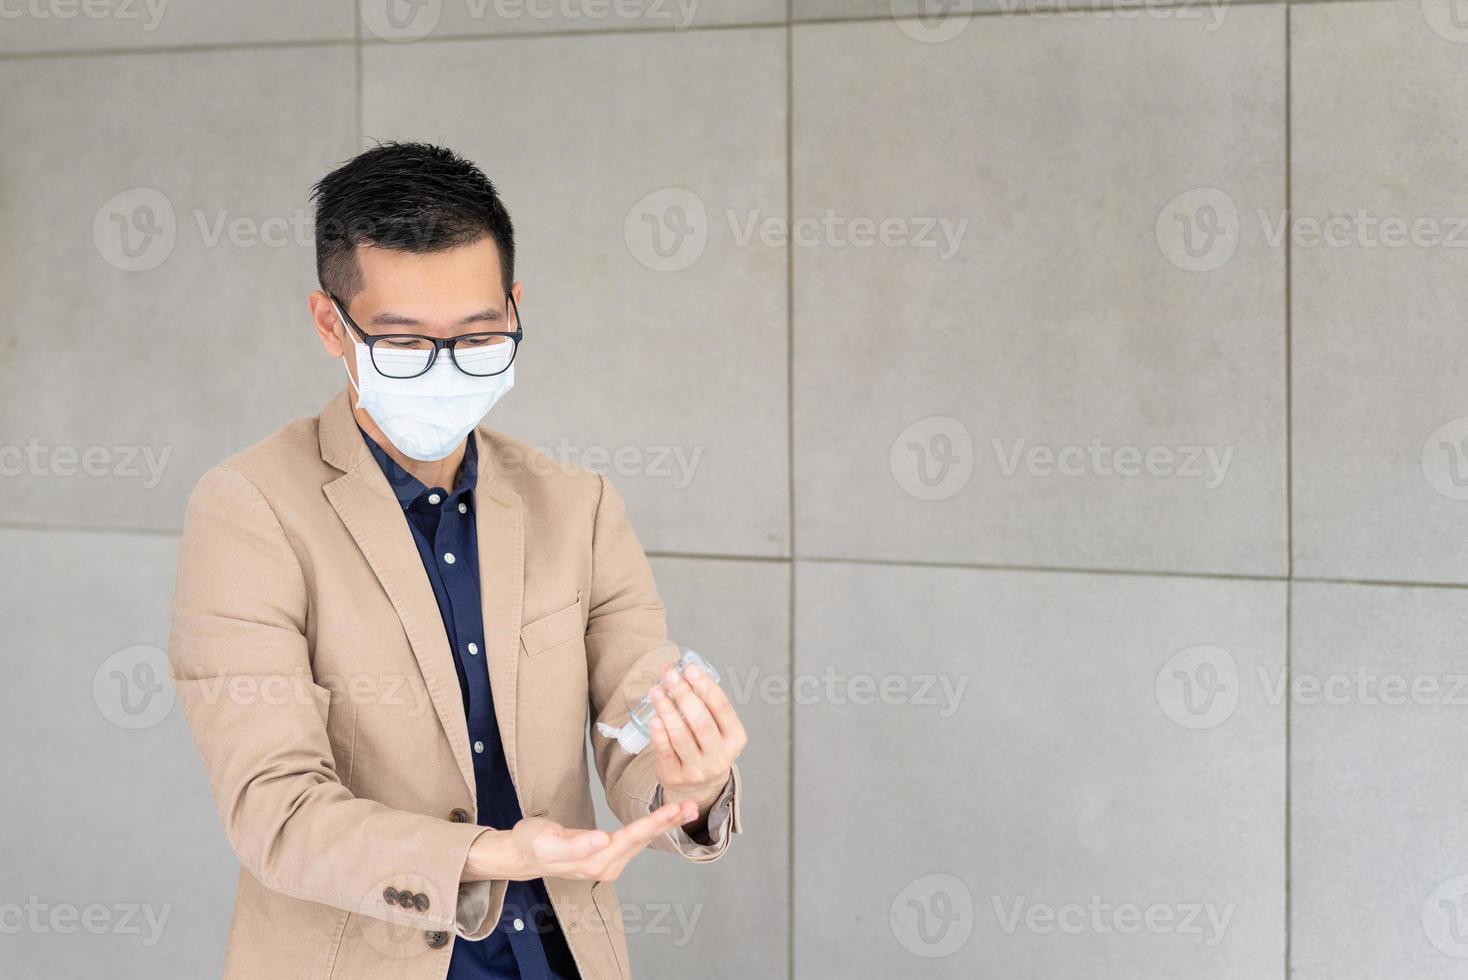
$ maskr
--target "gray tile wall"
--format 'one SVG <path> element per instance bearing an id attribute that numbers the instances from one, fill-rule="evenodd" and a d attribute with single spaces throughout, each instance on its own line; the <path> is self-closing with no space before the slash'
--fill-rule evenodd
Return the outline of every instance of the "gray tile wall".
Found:
<path id="1" fill-rule="evenodd" d="M 1468 878 L 1459 751 L 1468 718 L 1468 546 L 1468 291 L 1468 12 L 1461 0 L 1127 4 L 1025 0 L 439 0 L 0 2 L 0 559 L 6 749 L 0 753 L 0 975 L 194 978 L 218 974 L 236 873 L 162 660 L 182 501 L 203 469 L 338 391 L 341 369 L 316 354 L 303 302 L 314 281 L 306 191 L 315 178 L 374 139 L 435 139 L 464 151 L 498 182 L 518 222 L 528 345 L 495 425 L 614 476 L 653 559 L 676 635 L 721 664 L 751 732 L 745 835 L 722 864 L 702 869 L 650 854 L 620 886 L 638 976 L 1351 978 L 1461 977 L 1468 954 Z"/>

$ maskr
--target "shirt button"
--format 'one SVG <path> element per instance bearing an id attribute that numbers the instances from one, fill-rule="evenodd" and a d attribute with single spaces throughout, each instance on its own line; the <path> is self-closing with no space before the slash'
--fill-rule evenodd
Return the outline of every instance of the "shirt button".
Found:
<path id="1" fill-rule="evenodd" d="M 479 649 L 476 643 L 470 642 L 467 646 L 468 652 L 472 655 L 477 655 Z"/>
<path id="2" fill-rule="evenodd" d="M 513 926 L 516 931 L 523 931 L 524 925 L 522 918 L 516 918 L 513 922 Z"/>
<path id="3" fill-rule="evenodd" d="M 442 498 L 438 493 L 429 494 L 428 502 L 435 505 L 439 504 Z"/>
<path id="4" fill-rule="evenodd" d="M 445 553 L 443 559 L 445 563 L 451 565 L 455 563 L 456 559 L 454 554 L 450 552 L 451 553 Z"/>
<path id="5" fill-rule="evenodd" d="M 484 749 L 484 742 L 476 740 L 474 743 L 474 752 L 483 754 Z"/>
<path id="6" fill-rule="evenodd" d="M 461 514 L 466 514 L 468 509 L 467 504 L 461 502 L 458 506 L 458 509 Z"/>

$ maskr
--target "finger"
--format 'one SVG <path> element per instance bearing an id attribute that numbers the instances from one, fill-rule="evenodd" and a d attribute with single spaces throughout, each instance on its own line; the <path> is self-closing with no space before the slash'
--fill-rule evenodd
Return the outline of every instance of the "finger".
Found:
<path id="1" fill-rule="evenodd" d="M 659 685 L 652 689 L 652 697 L 657 714 L 650 724 L 650 730 L 655 730 L 660 727 L 665 731 L 680 762 L 685 766 L 698 760 L 700 756 L 699 746 L 691 731 L 673 701 Z"/>
<path id="2" fill-rule="evenodd" d="M 670 774 L 681 769 L 681 764 L 673 747 L 667 731 L 663 725 L 649 725 L 650 736 L 659 764 L 659 775 Z"/>
<path id="3" fill-rule="evenodd" d="M 659 835 L 654 834 L 639 846 L 630 848 L 626 851 L 612 856 L 596 876 L 601 880 L 611 880 L 617 878 L 629 862 Z M 695 820 L 699 814 L 698 805 L 692 801 L 684 801 L 671 805 L 677 807 L 676 814 L 672 819 L 669 826 L 665 827 L 663 832 L 669 831 Z"/>
<path id="4" fill-rule="evenodd" d="M 702 752 L 709 753 L 717 749 L 721 740 L 721 734 L 701 696 L 680 674 L 675 674 L 666 684 L 669 694 L 692 733 Z"/>
<path id="5" fill-rule="evenodd" d="M 744 729 L 732 703 L 722 688 L 702 669 L 695 665 L 691 665 L 684 670 L 684 677 L 701 696 L 715 723 L 724 737 L 742 743 L 745 739 Z"/>
<path id="6" fill-rule="evenodd" d="M 608 880 L 616 877 L 616 870 L 624 866 L 635 855 L 646 848 L 656 837 L 681 824 L 689 821 L 681 804 L 668 804 L 651 814 L 623 827 L 611 835 L 611 843 L 604 849 L 581 862 L 576 869 L 577 873 L 598 880 Z"/>
<path id="7" fill-rule="evenodd" d="M 680 803 L 668 803 L 614 832 L 609 850 L 609 860 L 617 860 L 623 847 L 630 846 L 634 850 L 645 846 L 660 835 L 688 820 L 685 816 L 686 808 Z"/>
<path id="8" fill-rule="evenodd" d="M 610 846 L 612 837 L 602 830 L 570 830 L 558 827 L 555 832 L 548 832 L 537 836 L 532 846 L 537 857 L 548 862 L 573 862 L 582 860 Z"/>
<path id="9" fill-rule="evenodd" d="M 654 838 L 675 826 L 681 817 L 677 806 L 671 804 L 618 830 L 611 835 L 611 842 L 606 848 L 590 857 L 584 864 L 589 877 L 603 877 L 609 868 L 620 862 L 625 863 L 636 853 L 644 849 Z"/>
<path id="10" fill-rule="evenodd" d="M 623 854 L 614 855 L 595 876 L 604 882 L 617 878 L 633 859 L 643 851 L 658 835 L 654 835 L 641 846 L 629 849 Z M 685 800 L 678 805 L 678 815 L 666 829 L 671 830 L 686 823 L 693 823 L 699 816 L 699 804 L 690 800 Z M 603 860 L 598 854 L 596 860 Z"/>

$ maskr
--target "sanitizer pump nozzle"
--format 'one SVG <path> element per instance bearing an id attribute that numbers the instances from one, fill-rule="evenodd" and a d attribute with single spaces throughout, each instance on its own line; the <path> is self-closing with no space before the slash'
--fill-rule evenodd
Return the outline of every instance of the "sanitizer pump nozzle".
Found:
<path id="1" fill-rule="evenodd" d="M 602 736 L 615 739 L 624 751 L 632 755 L 640 753 L 650 742 L 650 730 L 648 725 L 657 712 L 649 693 L 632 709 L 628 721 L 619 728 L 603 723 L 597 723 L 597 730 Z M 720 682 L 719 674 L 709 662 L 694 650 L 680 646 L 680 656 L 676 666 L 680 674 L 687 666 L 696 666 L 705 672 L 714 683 Z"/>

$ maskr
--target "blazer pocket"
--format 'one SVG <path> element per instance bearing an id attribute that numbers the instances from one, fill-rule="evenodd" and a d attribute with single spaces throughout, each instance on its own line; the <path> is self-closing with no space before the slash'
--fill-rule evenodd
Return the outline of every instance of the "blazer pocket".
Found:
<path id="1" fill-rule="evenodd" d="M 573 603 L 523 626 L 521 633 L 521 642 L 527 656 L 533 657 L 580 638 L 584 635 L 584 626 L 581 609 L 581 594 L 579 590 Z"/>
<path id="2" fill-rule="evenodd" d="M 311 682 L 310 687 L 314 702 L 321 719 L 322 726 L 329 726 L 329 721 L 332 699 L 332 693 L 330 689 L 321 685 Z"/>

